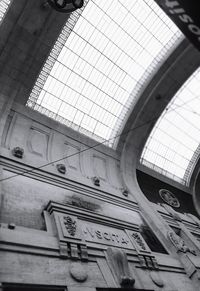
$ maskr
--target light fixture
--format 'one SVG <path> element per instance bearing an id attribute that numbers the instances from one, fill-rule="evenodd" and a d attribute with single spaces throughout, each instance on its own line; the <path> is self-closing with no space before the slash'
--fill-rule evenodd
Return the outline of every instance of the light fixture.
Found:
<path id="1" fill-rule="evenodd" d="M 70 13 L 82 7 L 84 3 L 84 0 L 47 0 L 47 3 L 54 9 L 59 12 L 66 13 Z"/>

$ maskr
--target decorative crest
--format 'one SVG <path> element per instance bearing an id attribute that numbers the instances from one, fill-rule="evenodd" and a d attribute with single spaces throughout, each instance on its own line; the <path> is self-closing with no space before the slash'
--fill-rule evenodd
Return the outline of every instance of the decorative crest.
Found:
<path id="1" fill-rule="evenodd" d="M 176 208 L 180 207 L 180 203 L 179 201 L 173 193 L 166 189 L 160 189 L 159 192 L 159 194 L 163 201 L 164 201 L 168 204 L 173 207 L 177 207 Z"/>
<path id="2" fill-rule="evenodd" d="M 139 247 L 140 248 L 145 251 L 147 250 L 145 245 L 143 241 L 141 236 L 136 232 L 134 232 L 131 234 L 133 238 Z"/>
<path id="3" fill-rule="evenodd" d="M 68 232 L 71 236 L 74 236 L 76 232 L 77 226 L 76 221 L 71 218 L 70 216 L 66 216 L 65 218 L 64 216 L 64 224 Z"/>

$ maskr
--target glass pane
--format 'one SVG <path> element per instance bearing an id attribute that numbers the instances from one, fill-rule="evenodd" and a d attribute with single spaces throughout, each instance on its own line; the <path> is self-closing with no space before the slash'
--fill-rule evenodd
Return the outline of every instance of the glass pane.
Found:
<path id="1" fill-rule="evenodd" d="M 169 104 L 157 122 L 145 145 L 141 158 L 141 163 L 159 171 L 160 173 L 180 182 L 183 184 L 188 185 L 192 171 L 199 153 L 200 129 L 200 100 L 199 96 L 200 88 L 200 68 L 198 68 L 179 90 Z M 150 154 L 154 151 L 154 155 Z"/>
<path id="2" fill-rule="evenodd" d="M 178 29 L 157 5 L 154 0 L 118 0 L 106 1 L 91 0 L 86 1 L 83 9 L 72 14 L 75 21 L 70 33 L 69 26 L 73 22 L 69 19 L 57 41 L 38 79 L 43 88 L 35 86 L 27 104 L 28 106 L 41 112 L 41 108 L 49 109 L 44 113 L 49 116 L 53 113 L 69 121 L 70 126 L 110 146 L 114 144 L 114 137 L 120 134 L 125 116 L 127 115 L 137 100 L 140 88 L 145 85 L 147 79 L 162 62 L 171 50 L 183 37 Z M 46 79 L 41 75 L 44 71 L 48 73 Z"/>
<path id="3" fill-rule="evenodd" d="M 5 15 L 11 2 L 11 0 L 1 0 L 0 3 L 0 23 L 2 22 L 3 18 Z"/>

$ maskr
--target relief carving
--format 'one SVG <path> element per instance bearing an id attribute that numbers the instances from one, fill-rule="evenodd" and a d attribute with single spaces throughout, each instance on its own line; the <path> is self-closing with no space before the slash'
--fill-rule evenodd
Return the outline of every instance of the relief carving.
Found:
<path id="1" fill-rule="evenodd" d="M 194 255 L 196 255 L 196 254 L 195 250 L 194 250 L 190 248 L 186 245 L 184 240 L 174 232 L 173 231 L 169 231 L 168 234 L 168 236 L 173 245 L 176 247 L 179 252 L 181 252 L 185 253 L 189 252 Z"/>
<path id="2" fill-rule="evenodd" d="M 121 190 L 123 195 L 126 197 L 128 197 L 129 193 L 129 191 L 127 189 L 123 188 Z"/>
<path id="3" fill-rule="evenodd" d="M 132 232 L 132 233 L 131 235 L 134 240 L 141 250 L 148 251 L 144 242 L 141 236 L 136 232 Z"/>
<path id="4" fill-rule="evenodd" d="M 64 217 L 63 218 L 65 227 L 70 235 L 73 236 L 75 236 L 77 227 L 77 224 L 75 220 L 73 220 L 70 216 L 66 216 Z"/>
<path id="5" fill-rule="evenodd" d="M 96 176 L 92 178 L 93 182 L 95 186 L 100 186 L 100 179 Z"/>
<path id="6" fill-rule="evenodd" d="M 170 191 L 166 189 L 160 189 L 159 192 L 159 194 L 163 201 L 165 202 L 171 206 L 176 208 L 180 207 L 180 203 L 179 201 L 174 194 Z"/>
<path id="7" fill-rule="evenodd" d="M 107 250 L 108 260 L 110 264 L 112 270 L 118 280 L 119 284 L 123 287 L 125 287 L 132 288 L 135 282 L 135 279 L 131 276 L 130 269 L 129 269 L 127 256 L 125 252 L 123 250 L 114 248 L 108 248 Z"/>
<path id="8" fill-rule="evenodd" d="M 64 164 L 58 164 L 56 165 L 58 172 L 60 172 L 61 174 L 65 174 L 66 172 L 66 168 Z"/>
<path id="9" fill-rule="evenodd" d="M 24 152 L 23 148 L 19 147 L 14 147 L 16 148 L 13 148 L 12 152 L 13 156 L 14 156 L 21 159 L 23 158 Z"/>
<path id="10" fill-rule="evenodd" d="M 138 253 L 151 253 L 149 246 L 148 246 L 143 237 L 138 231 L 134 231 L 126 230 L 126 231 L 131 239 L 131 241 L 133 245 L 136 249 Z"/>

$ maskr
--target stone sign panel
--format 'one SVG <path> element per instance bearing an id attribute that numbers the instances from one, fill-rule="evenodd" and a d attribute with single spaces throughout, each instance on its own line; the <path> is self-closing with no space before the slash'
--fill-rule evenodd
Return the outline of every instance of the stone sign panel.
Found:
<path id="1" fill-rule="evenodd" d="M 88 222 L 83 222 L 82 220 L 81 225 L 82 232 L 85 240 L 85 241 L 92 242 L 113 246 L 125 248 L 133 249 L 133 246 L 129 238 L 125 232 L 124 230 L 119 229 L 102 225 L 97 224 Z"/>
<path id="2" fill-rule="evenodd" d="M 135 249 L 134 245 L 131 241 L 125 230 L 105 225 L 93 222 L 85 221 L 80 219 L 75 216 L 66 214 L 56 213 L 56 222 L 59 222 L 57 226 L 59 236 L 61 240 L 69 239 L 75 241 L 73 240 L 78 240 L 84 242 L 89 242 L 111 246 L 119 247 L 129 249 Z"/>

